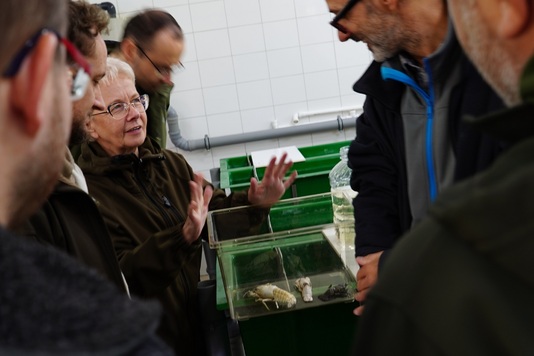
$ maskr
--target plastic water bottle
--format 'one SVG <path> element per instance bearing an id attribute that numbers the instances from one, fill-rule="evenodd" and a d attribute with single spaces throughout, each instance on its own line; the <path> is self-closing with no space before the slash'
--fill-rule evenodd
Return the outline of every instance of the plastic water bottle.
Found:
<path id="1" fill-rule="evenodd" d="M 329 174 L 330 185 L 331 189 L 334 219 L 334 223 L 338 224 L 337 228 L 339 233 L 339 237 L 344 241 L 353 241 L 355 237 L 355 225 L 354 212 L 352 202 L 357 194 L 350 186 L 351 169 L 348 166 L 348 146 L 340 147 L 340 157 L 341 161 L 335 165 Z"/>

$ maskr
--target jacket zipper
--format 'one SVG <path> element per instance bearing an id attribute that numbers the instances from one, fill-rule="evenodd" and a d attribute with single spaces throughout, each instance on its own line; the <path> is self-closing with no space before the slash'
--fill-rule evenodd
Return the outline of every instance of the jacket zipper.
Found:
<path id="1" fill-rule="evenodd" d="M 149 192 L 147 188 L 144 183 L 139 171 L 140 166 L 142 163 L 142 159 L 139 159 L 138 164 L 139 162 L 139 166 L 134 168 L 135 176 L 139 183 L 145 196 L 150 200 L 152 204 L 161 215 L 167 227 L 169 227 L 169 228 L 173 226 L 172 220 L 165 210 L 162 207 L 158 202 Z"/>
<path id="2" fill-rule="evenodd" d="M 427 73 L 428 77 L 428 87 L 429 103 L 427 107 L 427 116 L 429 119 L 429 123 L 427 126 L 427 150 L 427 157 L 428 167 L 432 167 L 429 169 L 430 191 L 431 200 L 433 203 L 438 194 L 436 172 L 434 160 L 433 147 L 433 135 L 434 107 L 435 101 L 433 81 L 432 73 L 429 61 L 426 57 L 423 61 L 425 69 Z"/>
<path id="3" fill-rule="evenodd" d="M 167 210 L 163 209 L 156 199 L 150 194 L 140 175 L 140 167 L 143 162 L 140 158 L 138 162 L 138 167 L 134 167 L 134 172 L 135 176 L 139 183 L 145 196 L 150 200 L 152 204 L 160 213 L 168 227 L 172 227 L 173 225 L 171 217 L 167 214 Z M 168 198 L 164 195 L 161 196 L 161 201 L 164 206 L 171 209 L 175 213 L 180 221 L 181 215 L 179 212 L 170 202 Z M 184 281 L 184 287 L 187 298 L 190 299 L 190 289 L 187 282 L 188 281 L 188 277 L 183 268 L 182 268 L 180 272 Z"/>
<path id="4" fill-rule="evenodd" d="M 427 175 L 429 182 L 429 193 L 431 201 L 433 203 L 437 196 L 437 183 L 435 170 L 433 146 L 433 131 L 434 109 L 434 95 L 432 78 L 430 75 L 429 65 L 426 59 L 424 61 L 426 71 L 429 76 L 429 94 L 423 89 L 410 77 L 404 73 L 394 69 L 382 66 L 381 69 L 381 73 L 384 80 L 394 80 L 402 83 L 414 89 L 424 100 L 426 104 L 426 112 L 427 118 L 425 140 L 425 154 L 427 171 Z"/>
<path id="5" fill-rule="evenodd" d="M 164 206 L 168 208 L 174 214 L 178 221 L 184 221 L 185 223 L 185 219 L 180 212 L 170 201 L 165 195 L 162 195 L 161 199 L 162 199 Z"/>

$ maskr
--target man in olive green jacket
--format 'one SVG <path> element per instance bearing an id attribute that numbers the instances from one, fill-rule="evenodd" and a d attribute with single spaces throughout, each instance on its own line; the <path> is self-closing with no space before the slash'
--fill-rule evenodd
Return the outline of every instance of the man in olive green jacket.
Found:
<path id="1" fill-rule="evenodd" d="M 534 343 L 534 219 L 534 0 L 448 0 L 462 45 L 475 64 L 510 108 L 482 118 L 468 120 L 477 128 L 510 143 L 510 148 L 486 171 L 453 187 L 439 197 L 426 219 L 395 246 L 376 285 L 369 294 L 355 346 L 355 355 L 534 355 Z"/>

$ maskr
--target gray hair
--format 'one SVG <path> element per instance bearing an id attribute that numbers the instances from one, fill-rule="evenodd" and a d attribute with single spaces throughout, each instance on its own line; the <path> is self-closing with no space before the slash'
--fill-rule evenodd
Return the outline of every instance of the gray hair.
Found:
<path id="1" fill-rule="evenodd" d="M 101 85 L 109 85 L 113 82 L 118 79 L 119 76 L 123 75 L 132 80 L 135 85 L 135 75 L 133 70 L 131 66 L 127 63 L 117 58 L 109 57 L 108 56 L 106 66 L 106 71 L 105 75 L 100 82 Z"/>

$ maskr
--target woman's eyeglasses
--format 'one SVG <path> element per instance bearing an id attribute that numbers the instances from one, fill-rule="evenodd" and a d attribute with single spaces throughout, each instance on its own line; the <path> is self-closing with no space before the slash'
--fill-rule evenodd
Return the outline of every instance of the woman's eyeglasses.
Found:
<path id="1" fill-rule="evenodd" d="M 130 103 L 122 102 L 115 103 L 108 106 L 106 111 L 95 113 L 91 116 L 95 116 L 105 114 L 109 114 L 112 118 L 116 120 L 120 120 L 124 118 L 128 115 L 130 108 L 132 107 L 139 113 L 145 112 L 148 107 L 149 103 L 149 98 L 147 94 L 143 94 L 136 98 L 131 101 Z"/>
<path id="2" fill-rule="evenodd" d="M 19 51 L 12 60 L 6 70 L 4 71 L 3 76 L 8 78 L 15 76 L 18 72 L 25 58 L 35 46 L 41 36 L 47 33 L 53 33 L 58 39 L 61 44 L 65 47 L 71 63 L 69 67 L 72 77 L 70 92 L 71 100 L 78 100 L 83 97 L 90 81 L 90 65 L 76 47 L 70 41 L 63 37 L 57 32 L 54 30 L 45 28 L 40 30 L 24 43 L 23 47 Z"/>

